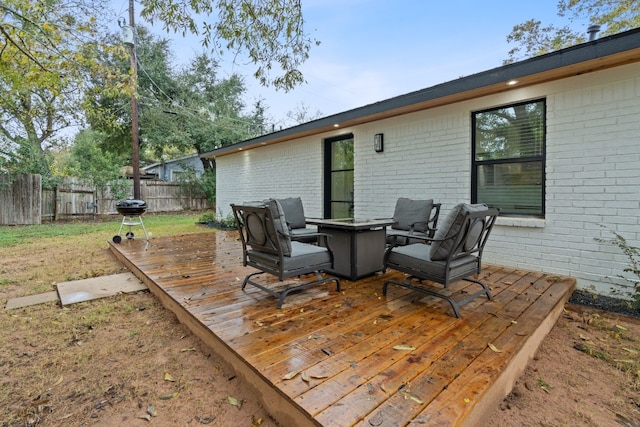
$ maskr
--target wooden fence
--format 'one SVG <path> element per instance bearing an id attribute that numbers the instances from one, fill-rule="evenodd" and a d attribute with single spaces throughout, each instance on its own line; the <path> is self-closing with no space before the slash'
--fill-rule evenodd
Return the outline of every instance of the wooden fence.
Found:
<path id="1" fill-rule="evenodd" d="M 108 190 L 103 194 L 92 187 L 84 184 L 79 178 L 66 178 L 52 190 L 42 190 L 40 175 L 20 175 L 10 180 L 5 176 L 0 176 L 0 225 L 39 224 L 43 221 L 54 221 L 71 217 L 105 214 L 117 214 L 116 207 L 117 198 Z M 151 180 L 141 180 L 140 196 L 148 205 L 147 212 L 178 212 L 186 210 L 203 210 L 209 207 L 206 198 L 188 195 L 183 187 L 176 183 Z M 129 194 L 133 194 L 133 181 L 128 180 Z"/>
<path id="2" fill-rule="evenodd" d="M 29 174 L 27 175 L 20 175 L 15 179 L 5 175 L 0 175 L 0 225 L 13 225 L 18 224 L 22 225 L 41 224 L 41 175 Z"/>

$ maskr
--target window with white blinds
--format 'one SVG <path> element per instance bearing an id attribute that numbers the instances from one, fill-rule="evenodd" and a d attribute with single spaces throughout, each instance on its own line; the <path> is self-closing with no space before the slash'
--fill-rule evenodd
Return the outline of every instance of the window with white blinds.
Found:
<path id="1" fill-rule="evenodd" d="M 546 126 L 546 105 L 544 100 L 536 100 L 472 113 L 472 202 L 485 204 L 501 209 L 501 215 L 544 217 L 545 177 L 544 173 Z"/>

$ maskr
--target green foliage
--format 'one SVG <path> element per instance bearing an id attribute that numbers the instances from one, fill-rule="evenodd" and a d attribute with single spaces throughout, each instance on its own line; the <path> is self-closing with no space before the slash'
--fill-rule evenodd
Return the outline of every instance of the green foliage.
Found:
<path id="1" fill-rule="evenodd" d="M 630 297 L 633 301 L 634 308 L 640 309 L 640 247 L 632 246 L 623 236 L 612 230 L 610 230 L 614 237 L 609 239 L 595 238 L 597 242 L 608 244 L 618 248 L 625 256 L 628 262 L 628 266 L 622 270 L 624 274 L 617 274 L 616 277 L 623 280 L 628 285 L 621 285 L 626 290 L 621 292 L 614 288 L 614 293 L 623 293 Z"/>
<path id="2" fill-rule="evenodd" d="M 137 48 L 138 68 L 137 95 L 139 110 L 138 118 L 142 163 L 169 160 L 195 152 L 200 153 L 248 139 L 264 131 L 264 112 L 257 108 L 255 112 L 247 112 L 242 97 L 246 91 L 242 79 L 235 74 L 221 79 L 218 75 L 218 65 L 209 55 L 199 55 L 184 69 L 175 71 L 171 65 L 171 52 L 167 41 L 156 37 L 143 27 L 137 26 Z M 86 96 L 87 117 L 92 129 L 98 130 L 108 137 L 102 139 L 101 147 L 105 150 L 126 154 L 131 152 L 131 119 L 130 96 L 124 92 L 108 94 L 102 93 L 98 79 Z M 129 69 L 129 64 L 116 58 L 108 58 L 119 66 L 123 74 Z"/>
<path id="3" fill-rule="evenodd" d="M 188 32 L 202 36 L 202 45 L 220 53 L 226 50 L 242 60 L 247 59 L 255 65 L 254 77 L 263 85 L 272 85 L 278 89 L 290 90 L 305 81 L 299 68 L 308 58 L 311 45 L 320 44 L 305 33 L 301 2 L 297 0 L 219 0 L 215 1 L 203 0 L 143 0 L 142 16 L 152 21 L 157 20 L 162 22 L 166 30 L 184 34 Z M 204 15 L 208 19 L 201 19 Z"/>
<path id="4" fill-rule="evenodd" d="M 201 190 L 208 202 L 211 206 L 215 205 L 216 197 L 216 178 L 215 171 L 211 169 L 206 169 L 204 173 L 200 179 Z"/>
<path id="5" fill-rule="evenodd" d="M 603 35 L 610 35 L 631 29 L 640 27 L 640 3 L 636 0 L 560 0 L 558 4 L 558 16 L 570 15 L 570 19 L 577 19 L 585 17 L 589 18 L 591 23 L 603 26 Z"/>
<path id="6" fill-rule="evenodd" d="M 187 198 L 205 197 L 210 206 L 215 205 L 215 171 L 207 168 L 201 177 L 197 177 L 195 171 L 185 167 L 185 172 L 180 174 L 177 181 L 180 185 L 182 194 Z"/>
<path id="7" fill-rule="evenodd" d="M 592 24 L 601 25 L 601 36 L 616 34 L 634 28 L 640 27 L 640 3 L 636 0 L 558 0 L 558 16 L 565 17 L 571 22 L 575 20 L 586 19 Z M 531 19 L 523 23 L 514 26 L 512 31 L 507 37 L 508 42 L 518 45 L 509 51 L 508 58 L 504 63 L 511 63 L 529 57 L 541 55 L 587 41 L 586 29 L 582 28 L 578 31 L 568 25 L 564 26 L 557 26 L 553 25 L 543 26 L 540 20 Z"/>
<path id="8" fill-rule="evenodd" d="M 232 213 L 230 213 L 225 217 L 222 216 L 222 211 L 220 210 L 217 215 L 214 211 L 208 211 L 200 216 L 198 220 L 199 223 L 205 223 L 221 229 L 237 229 L 237 225 L 234 217 Z"/>
<path id="9" fill-rule="evenodd" d="M 213 211 L 207 211 L 199 217 L 198 222 L 201 223 L 212 223 L 218 220 L 215 212 Z"/>
<path id="10" fill-rule="evenodd" d="M 129 186 L 125 179 L 119 179 L 120 169 L 125 163 L 125 159 L 123 155 L 107 151 L 100 148 L 100 141 L 106 138 L 102 133 L 85 130 L 78 133 L 70 150 L 70 155 L 65 164 L 60 165 L 61 173 L 71 176 L 80 178 L 96 189 L 99 201 L 98 205 L 102 210 L 105 205 L 105 200 L 110 192 L 117 200 L 126 197 L 129 191 Z"/>
<path id="11" fill-rule="evenodd" d="M 65 142 L 56 135 L 62 130 L 81 121 L 83 112 L 79 107 L 79 96 L 87 87 L 89 75 L 96 74 L 114 75 L 105 64 L 95 60 L 99 49 L 120 49 L 102 45 L 91 41 L 99 31 L 97 16 L 103 8 L 102 2 L 95 0 L 78 1 L 74 0 L 6 0 L 0 4 L 1 19 L 0 24 L 0 123 L 0 153 L 8 160 L 14 171 L 21 172 L 29 168 L 36 168 L 46 182 L 48 175 L 48 151 Z M 104 84 L 101 89 L 105 91 L 108 85 Z"/>
<path id="12" fill-rule="evenodd" d="M 59 180 L 51 175 L 51 166 L 54 160 L 51 150 L 42 151 L 30 144 L 23 144 L 16 147 L 14 152 L 9 152 L 6 157 L 0 156 L 0 173 L 12 176 L 20 174 L 37 174 L 41 175 L 42 181 L 42 187 L 45 189 L 53 189 Z M 0 154 L 2 154 L 3 150 L 0 150 Z"/>

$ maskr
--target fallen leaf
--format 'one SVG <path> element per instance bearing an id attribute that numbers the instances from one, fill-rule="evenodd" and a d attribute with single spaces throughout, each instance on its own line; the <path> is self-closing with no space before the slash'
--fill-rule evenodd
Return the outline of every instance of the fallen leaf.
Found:
<path id="1" fill-rule="evenodd" d="M 419 404 L 423 404 L 424 402 L 416 396 L 412 394 L 410 394 L 409 398 Z"/>
<path id="2" fill-rule="evenodd" d="M 201 417 L 197 415 L 196 414 L 195 418 L 199 423 L 204 424 L 209 424 L 215 420 L 217 418 L 214 416 L 206 417 Z"/>
<path id="3" fill-rule="evenodd" d="M 497 353 L 501 353 L 502 351 L 497 348 L 496 346 L 491 343 L 488 343 L 488 347 L 493 351 Z"/>
<path id="4" fill-rule="evenodd" d="M 288 380 L 292 379 L 297 376 L 300 372 L 301 371 L 294 371 L 287 373 L 284 377 L 283 375 L 283 380 Z"/>
<path id="5" fill-rule="evenodd" d="M 259 417 L 260 418 L 255 418 L 255 416 L 252 416 L 252 427 L 259 427 L 262 423 L 263 422 L 263 418 Z"/>
<path id="6" fill-rule="evenodd" d="M 164 400 L 169 400 L 178 396 L 179 395 L 179 391 L 176 391 L 170 394 L 160 396 L 159 399 Z"/>
<path id="7" fill-rule="evenodd" d="M 317 375 L 312 375 L 309 377 L 316 379 L 321 379 L 328 378 L 328 375 L 324 374 L 315 374 Z"/>
<path id="8" fill-rule="evenodd" d="M 235 406 L 239 409 L 241 409 L 242 405 L 242 401 L 240 401 L 237 399 L 231 396 L 228 396 L 228 400 L 231 405 Z"/>
<path id="9" fill-rule="evenodd" d="M 194 347 L 190 347 L 188 348 L 184 348 L 180 350 L 182 352 L 195 351 L 195 348 Z"/>
<path id="10" fill-rule="evenodd" d="M 628 329 L 620 325 L 616 324 L 615 327 L 617 329 L 623 331 L 627 331 Z"/>
<path id="11" fill-rule="evenodd" d="M 165 373 L 164 376 L 164 381 L 173 382 L 175 382 L 175 378 L 174 380 L 173 378 L 169 373 Z"/>
<path id="12" fill-rule="evenodd" d="M 157 417 L 157 411 L 156 411 L 154 406 L 152 405 L 148 405 L 147 408 L 147 413 L 153 417 Z"/>
<path id="13" fill-rule="evenodd" d="M 397 345 L 393 347 L 393 349 L 401 351 L 412 351 L 416 349 L 414 346 L 404 345 Z"/>
<path id="14" fill-rule="evenodd" d="M 409 399 L 419 404 L 425 403 L 419 398 L 419 397 L 412 393 L 407 389 L 403 389 L 402 391 L 405 400 Z"/>
<path id="15" fill-rule="evenodd" d="M 62 383 L 63 381 L 63 376 L 61 375 L 59 379 L 52 385 L 55 386 L 56 386 Z"/>
<path id="16" fill-rule="evenodd" d="M 470 403 L 471 400 L 469 399 L 471 398 L 465 397 L 464 400 L 465 403 Z"/>
<path id="17" fill-rule="evenodd" d="M 151 421 L 151 416 L 149 414 L 145 414 L 137 417 L 140 419 L 143 419 L 147 421 Z"/>

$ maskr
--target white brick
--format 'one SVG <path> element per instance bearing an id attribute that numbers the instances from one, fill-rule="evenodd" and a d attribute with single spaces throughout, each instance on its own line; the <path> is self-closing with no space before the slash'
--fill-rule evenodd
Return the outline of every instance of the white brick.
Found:
<path id="1" fill-rule="evenodd" d="M 529 223 L 523 219 L 501 218 L 495 227 L 485 252 L 485 262 L 555 274 L 570 275 L 578 279 L 578 286 L 608 293 L 613 286 L 611 278 L 622 272 L 629 262 L 618 248 L 594 240 L 610 237 L 603 225 L 623 235 L 632 246 L 640 246 L 640 76 L 640 64 L 631 64 L 612 70 L 605 70 L 526 88 L 527 99 L 546 98 L 547 105 L 546 218 Z M 432 198 L 442 203 L 442 217 L 457 203 L 469 200 L 471 180 L 471 112 L 522 100 L 517 96 L 525 91 L 514 91 L 397 117 L 338 131 L 217 158 L 218 172 L 218 207 L 227 213 L 229 202 L 301 195 L 308 216 L 321 216 L 323 192 L 323 139 L 351 131 L 355 138 L 355 204 L 357 217 L 390 217 L 397 197 Z M 373 135 L 380 132 L 385 134 L 385 152 L 376 154 L 371 147 Z"/>

